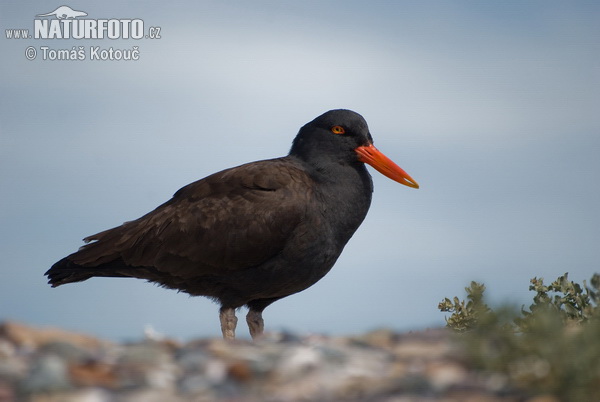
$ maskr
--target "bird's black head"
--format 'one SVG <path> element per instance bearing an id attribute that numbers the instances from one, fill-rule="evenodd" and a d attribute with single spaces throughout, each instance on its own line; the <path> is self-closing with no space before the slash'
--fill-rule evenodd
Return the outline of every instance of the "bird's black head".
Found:
<path id="1" fill-rule="evenodd" d="M 358 113 L 344 109 L 330 110 L 302 127 L 294 140 L 289 155 L 299 158 L 314 168 L 321 170 L 326 170 L 334 164 L 347 165 L 367 163 L 391 179 L 411 187 L 418 188 L 418 184 L 410 176 L 373 146 L 373 141 L 365 119 Z"/>
<path id="2" fill-rule="evenodd" d="M 302 127 L 293 142 L 290 154 L 311 163 L 338 163 L 345 164 L 358 162 L 357 155 L 354 150 L 360 146 L 371 144 L 372 140 L 366 121 L 361 115 L 349 110 L 340 109 L 328 111 Z"/>

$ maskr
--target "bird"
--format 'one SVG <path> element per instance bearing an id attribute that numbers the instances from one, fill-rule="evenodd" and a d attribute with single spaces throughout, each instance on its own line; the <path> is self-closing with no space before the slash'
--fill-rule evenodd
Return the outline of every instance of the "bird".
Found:
<path id="1" fill-rule="evenodd" d="M 375 147 L 366 121 L 359 113 L 345 109 L 329 110 L 300 128 L 287 156 L 248 163 L 215 173 L 181 188 L 166 202 L 137 219 L 87 237 L 79 250 L 56 262 L 45 274 L 51 287 L 83 281 L 93 277 L 124 277 L 144 279 L 160 286 L 198 296 L 208 297 L 220 305 L 219 316 L 223 339 L 234 339 L 237 325 L 236 309 L 248 308 L 246 320 L 252 339 L 260 338 L 264 331 L 263 310 L 275 301 L 307 289 L 328 274 L 346 245 L 366 216 L 372 200 L 373 181 L 364 164 L 369 165 L 392 180 L 412 188 L 420 188 L 416 181 Z"/>

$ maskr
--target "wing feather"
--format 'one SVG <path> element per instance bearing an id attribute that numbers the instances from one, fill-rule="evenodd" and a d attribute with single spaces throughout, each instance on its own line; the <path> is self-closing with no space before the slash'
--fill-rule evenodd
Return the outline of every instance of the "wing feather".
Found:
<path id="1" fill-rule="evenodd" d="M 180 189 L 172 199 L 138 219 L 83 239 L 89 243 L 67 258 L 75 263 L 87 267 L 94 267 L 120 259 L 129 267 L 150 267 L 182 278 L 233 270 L 237 270 L 255 266 L 277 255 L 283 248 L 296 226 L 304 219 L 309 196 L 306 173 L 288 159 L 280 158 L 243 165 L 214 174 Z"/>

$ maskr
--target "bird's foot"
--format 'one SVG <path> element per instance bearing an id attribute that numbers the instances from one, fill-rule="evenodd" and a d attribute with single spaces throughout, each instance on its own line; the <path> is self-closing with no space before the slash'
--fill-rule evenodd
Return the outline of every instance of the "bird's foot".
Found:
<path id="1" fill-rule="evenodd" d="M 264 321 L 262 317 L 262 313 L 258 311 L 253 310 L 249 310 L 248 315 L 247 313 L 246 319 L 249 329 L 251 335 L 253 339 L 257 339 L 263 334 L 264 328 Z"/>
<path id="2" fill-rule="evenodd" d="M 222 334 L 224 339 L 232 340 L 235 339 L 235 331 L 237 323 L 237 318 L 235 314 L 235 309 L 231 308 L 221 308 L 219 316 L 220 318 Z"/>

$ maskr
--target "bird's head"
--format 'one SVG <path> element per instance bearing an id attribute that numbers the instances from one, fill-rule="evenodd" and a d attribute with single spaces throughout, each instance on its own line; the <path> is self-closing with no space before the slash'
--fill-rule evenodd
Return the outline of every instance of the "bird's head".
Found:
<path id="1" fill-rule="evenodd" d="M 417 182 L 408 175 L 405 171 L 374 147 L 372 137 L 365 119 L 359 114 L 349 110 L 340 109 L 328 111 L 302 127 L 294 140 L 290 154 L 310 163 L 321 164 L 326 161 L 347 164 L 360 162 L 368 164 L 387 177 L 404 185 L 415 188 L 419 188 Z"/>

